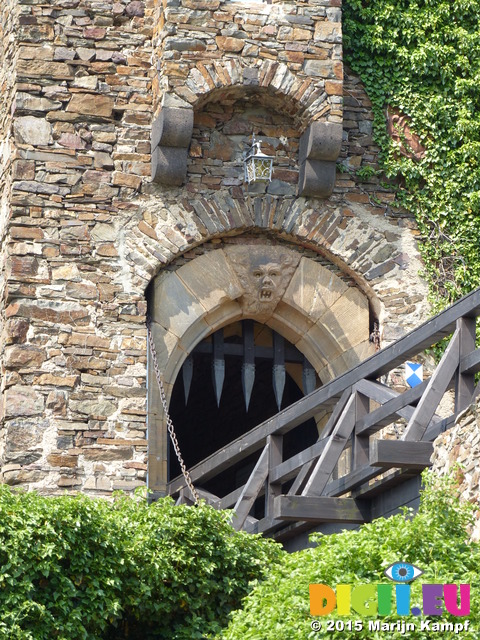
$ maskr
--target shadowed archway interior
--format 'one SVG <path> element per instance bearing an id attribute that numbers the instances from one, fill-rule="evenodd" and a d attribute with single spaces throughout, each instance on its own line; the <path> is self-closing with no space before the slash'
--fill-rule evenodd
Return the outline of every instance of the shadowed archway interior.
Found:
<path id="1" fill-rule="evenodd" d="M 170 411 L 187 468 L 191 467 L 278 412 L 279 408 L 285 408 L 303 396 L 306 380 L 305 371 L 313 375 L 312 390 L 318 382 L 313 369 L 298 350 L 287 341 L 280 338 L 283 350 L 283 364 L 278 364 L 278 350 L 279 336 L 265 325 L 251 321 L 234 323 L 222 330 L 224 364 L 220 393 L 215 381 L 212 336 L 201 342 L 192 354 L 191 373 L 184 376 L 183 370 L 174 384 L 170 406 Z M 216 495 L 222 496 L 240 486 L 247 480 L 259 456 L 255 453 L 252 458 L 232 467 L 203 487 Z M 284 441 L 284 452 L 288 458 L 315 442 L 319 436 L 315 420 L 311 419 L 292 433 L 286 435 Z M 251 394 L 245 391 L 245 328 L 250 325 L 254 335 L 254 371 L 251 390 Z M 169 481 L 180 474 L 180 468 L 170 444 L 168 464 Z M 280 368 L 275 381 L 274 367 Z"/>

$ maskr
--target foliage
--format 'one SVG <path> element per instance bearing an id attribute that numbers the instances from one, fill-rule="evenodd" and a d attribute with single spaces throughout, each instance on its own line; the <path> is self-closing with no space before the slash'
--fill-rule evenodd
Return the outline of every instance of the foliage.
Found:
<path id="1" fill-rule="evenodd" d="M 343 0 L 344 53 L 346 62 L 361 78 L 372 102 L 375 118 L 374 128 L 377 141 L 382 149 L 382 166 L 389 178 L 401 178 L 398 198 L 402 205 L 415 214 L 423 240 L 420 244 L 432 293 L 432 300 L 438 309 L 480 285 L 480 3 L 475 0 Z M 400 154 L 400 142 L 396 142 L 386 133 L 385 118 L 387 105 L 408 117 L 409 125 L 426 149 L 422 158 Z"/>
<path id="2" fill-rule="evenodd" d="M 450 480 L 440 480 L 431 472 L 423 474 L 425 485 L 418 514 L 414 516 L 407 510 L 402 514 L 386 519 L 379 519 L 358 529 L 327 536 L 317 535 L 315 540 L 318 546 L 285 556 L 281 564 L 274 567 L 267 580 L 257 585 L 244 601 L 244 608 L 234 613 L 230 624 L 220 637 L 224 640 L 276 640 L 283 637 L 292 640 L 304 640 L 308 638 L 385 638 L 386 633 L 369 631 L 366 623 L 362 631 L 339 631 L 325 632 L 325 619 L 335 619 L 334 613 L 322 620 L 324 633 L 315 633 L 311 628 L 312 617 L 309 611 L 309 583 L 323 583 L 334 587 L 338 584 L 362 584 L 388 582 L 382 573 L 390 564 L 401 561 L 413 564 L 426 572 L 412 586 L 412 607 L 416 604 L 423 583 L 470 583 L 472 588 L 470 625 L 478 630 L 480 622 L 480 604 L 478 600 L 478 565 L 480 561 L 480 549 L 476 544 L 466 542 L 466 528 L 472 518 L 471 504 L 460 504 Z M 401 620 L 419 622 L 415 616 L 399 618 L 395 613 L 380 620 L 391 622 Z M 422 631 L 417 627 L 414 637 L 418 640 L 431 637 L 438 637 L 438 633 Z M 440 620 L 457 622 L 465 619 L 443 614 Z M 404 637 L 400 632 L 388 632 L 388 637 L 393 639 Z M 443 637 L 447 639 L 456 637 L 454 633 L 444 632 Z M 361 619 L 358 615 L 353 614 L 350 619 Z M 346 616 L 338 616 L 339 620 L 346 620 Z"/>
<path id="3" fill-rule="evenodd" d="M 193 640 L 219 630 L 231 609 L 238 606 L 242 597 L 248 592 L 250 581 L 261 578 L 267 565 L 277 560 L 281 551 L 278 545 L 251 535 L 235 532 L 228 521 L 229 515 L 202 504 L 198 508 L 176 507 L 171 499 L 163 499 L 148 507 L 147 501 L 121 497 L 113 504 L 83 496 L 47 498 L 31 493 L 15 493 L 5 486 L 0 486 L 0 638 L 24 640 L 143 639 Z"/>

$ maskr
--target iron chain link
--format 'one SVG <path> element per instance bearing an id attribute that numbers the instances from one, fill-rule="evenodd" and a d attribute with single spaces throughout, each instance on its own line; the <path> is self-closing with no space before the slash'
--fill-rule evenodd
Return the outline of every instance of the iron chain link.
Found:
<path id="1" fill-rule="evenodd" d="M 194 499 L 196 505 L 199 501 L 199 496 L 194 486 L 182 456 L 172 420 L 169 413 L 166 398 L 163 382 L 160 374 L 155 344 L 153 338 L 150 318 L 147 321 L 147 335 L 149 347 L 156 379 L 159 388 L 161 401 L 166 419 L 167 429 L 177 458 L 179 463 L 182 474 L 189 489 Z"/>

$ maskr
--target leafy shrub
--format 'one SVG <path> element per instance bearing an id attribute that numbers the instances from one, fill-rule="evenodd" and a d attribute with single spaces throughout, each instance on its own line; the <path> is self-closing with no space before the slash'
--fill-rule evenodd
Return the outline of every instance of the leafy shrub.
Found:
<path id="1" fill-rule="evenodd" d="M 163 499 L 150 506 L 143 500 L 120 498 L 113 504 L 83 496 L 48 498 L 31 493 L 15 493 L 5 486 L 0 486 L 0 638 L 24 640 L 143 639 L 193 640 L 218 631 L 225 623 L 230 609 L 237 607 L 249 588 L 249 582 L 262 577 L 267 565 L 276 561 L 282 552 L 278 545 L 251 535 L 235 532 L 228 522 L 228 514 L 204 505 L 194 508 L 175 506 L 171 499 Z"/>
<path id="2" fill-rule="evenodd" d="M 387 638 L 385 631 L 379 633 L 368 630 L 368 624 L 364 624 L 363 631 L 339 631 L 316 633 L 311 628 L 312 617 L 309 610 L 309 583 L 322 583 L 334 587 L 338 584 L 362 584 L 387 582 L 382 573 L 390 564 L 401 561 L 413 564 L 425 571 L 419 580 L 413 583 L 411 600 L 414 607 L 421 592 L 421 583 L 470 583 L 472 587 L 470 624 L 477 633 L 468 631 L 467 638 L 479 638 L 480 606 L 478 599 L 480 549 L 477 545 L 466 543 L 466 528 L 472 516 L 470 505 L 460 504 L 450 481 L 446 480 L 439 481 L 433 474 L 424 474 L 425 486 L 418 515 L 414 515 L 407 510 L 402 514 L 386 519 L 378 519 L 355 530 L 315 538 L 317 546 L 284 557 L 280 565 L 273 567 L 268 579 L 258 584 L 244 600 L 243 609 L 236 611 L 228 628 L 219 636 L 224 640 L 301 640 L 324 637 L 339 638 Z M 379 620 L 391 622 L 401 620 L 418 623 L 418 617 L 399 617 L 394 613 Z M 438 636 L 438 632 L 421 631 L 418 626 L 413 636 L 417 640 Z M 464 621 L 449 615 L 442 615 L 442 621 Z M 387 633 L 389 639 L 405 637 L 396 631 Z M 453 633 L 443 632 L 443 638 L 458 637 Z M 350 619 L 361 619 L 359 615 L 352 613 Z M 335 611 L 325 619 L 337 617 Z M 344 621 L 350 617 L 339 616 Z"/>

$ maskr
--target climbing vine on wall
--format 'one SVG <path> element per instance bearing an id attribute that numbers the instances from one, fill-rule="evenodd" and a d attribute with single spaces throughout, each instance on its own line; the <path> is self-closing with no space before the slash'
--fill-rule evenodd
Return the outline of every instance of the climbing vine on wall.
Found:
<path id="1" fill-rule="evenodd" d="M 474 288 L 480 286 L 480 2 L 476 0 L 344 0 L 343 7 L 345 61 L 360 77 L 372 102 L 375 118 L 374 129 L 377 141 L 382 151 L 381 161 L 387 177 L 399 179 L 398 199 L 402 206 L 415 214 L 423 240 L 419 243 L 425 262 L 425 275 L 429 281 L 434 307 L 440 309 Z M 388 134 L 386 125 L 387 109 L 404 117 L 422 152 L 411 150 L 403 128 L 399 127 L 393 136 Z"/>

